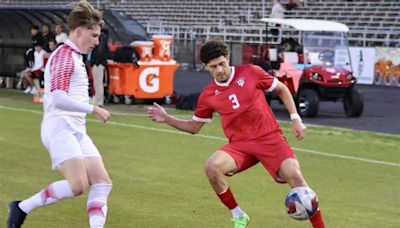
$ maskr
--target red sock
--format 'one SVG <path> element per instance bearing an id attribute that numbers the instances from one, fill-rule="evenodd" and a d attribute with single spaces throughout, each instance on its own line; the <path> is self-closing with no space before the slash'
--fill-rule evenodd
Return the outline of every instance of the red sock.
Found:
<path id="1" fill-rule="evenodd" d="M 218 194 L 218 196 L 222 203 L 231 210 L 238 206 L 236 201 L 229 187 L 228 188 L 228 189 L 222 193 Z"/>
<path id="2" fill-rule="evenodd" d="M 315 215 L 311 218 L 310 219 L 311 224 L 312 222 L 313 228 L 323 228 L 325 227 L 324 223 L 320 209 L 318 209 Z"/>

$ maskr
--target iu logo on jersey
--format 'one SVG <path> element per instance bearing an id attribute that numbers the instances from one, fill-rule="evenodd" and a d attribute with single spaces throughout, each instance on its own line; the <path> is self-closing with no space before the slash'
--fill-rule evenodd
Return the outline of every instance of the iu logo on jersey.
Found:
<path id="1" fill-rule="evenodd" d="M 243 77 L 239 77 L 241 78 L 238 78 L 236 82 L 238 85 L 238 86 L 243 87 L 245 83 L 245 78 Z"/>

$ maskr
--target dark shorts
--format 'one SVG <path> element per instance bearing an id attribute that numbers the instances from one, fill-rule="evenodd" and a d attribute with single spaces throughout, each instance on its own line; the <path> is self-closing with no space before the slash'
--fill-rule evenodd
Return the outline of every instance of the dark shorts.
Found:
<path id="1" fill-rule="evenodd" d="M 34 78 L 40 78 L 41 74 L 42 76 L 43 71 L 39 70 L 36 70 L 31 72 L 31 77 Z"/>

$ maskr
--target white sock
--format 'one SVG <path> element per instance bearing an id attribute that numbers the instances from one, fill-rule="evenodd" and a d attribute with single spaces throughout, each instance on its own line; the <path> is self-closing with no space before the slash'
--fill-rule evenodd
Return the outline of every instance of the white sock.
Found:
<path id="1" fill-rule="evenodd" d="M 28 214 L 29 213 L 34 209 L 38 207 L 49 205 L 54 203 L 61 199 L 74 197 L 74 195 L 70 186 L 67 180 L 61 180 L 63 181 L 58 181 L 51 184 L 45 189 L 27 199 L 20 202 L 18 206 L 22 209 L 21 210 Z"/>
<path id="2" fill-rule="evenodd" d="M 239 206 L 236 207 L 230 210 L 232 214 L 233 218 L 239 218 L 243 216 L 244 212 Z"/>
<path id="3" fill-rule="evenodd" d="M 107 208 L 107 202 L 108 196 L 111 191 L 112 187 L 112 184 L 100 183 L 91 186 L 88 198 L 87 205 L 87 210 L 89 217 L 90 228 L 103 228 L 106 220 L 108 206 Z"/>

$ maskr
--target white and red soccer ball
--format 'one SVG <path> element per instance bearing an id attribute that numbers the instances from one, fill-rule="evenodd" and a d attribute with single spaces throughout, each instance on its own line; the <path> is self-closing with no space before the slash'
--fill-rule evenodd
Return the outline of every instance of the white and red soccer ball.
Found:
<path id="1" fill-rule="evenodd" d="M 285 204 L 287 212 L 291 217 L 297 220 L 306 220 L 314 216 L 318 209 L 318 199 L 314 191 L 308 187 L 297 187 L 292 189 L 287 195 L 285 200 Z"/>

